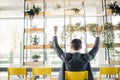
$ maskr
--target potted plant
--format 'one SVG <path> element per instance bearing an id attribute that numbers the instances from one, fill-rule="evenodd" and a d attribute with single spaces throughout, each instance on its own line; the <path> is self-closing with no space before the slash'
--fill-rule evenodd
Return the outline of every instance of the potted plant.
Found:
<path id="1" fill-rule="evenodd" d="M 61 4 L 58 4 L 58 3 L 53 7 L 57 10 L 58 10 L 62 8 Z"/>
<path id="2" fill-rule="evenodd" d="M 116 16 L 116 15 L 120 15 L 120 7 L 117 3 L 117 1 L 115 1 L 112 3 L 107 4 L 107 9 L 109 9 L 113 12 L 111 13 Z"/>
<path id="3" fill-rule="evenodd" d="M 40 55 L 34 55 L 32 56 L 33 62 L 38 62 L 38 60 L 40 57 Z"/>
<path id="4" fill-rule="evenodd" d="M 67 25 L 67 30 L 69 33 L 73 33 L 75 30 L 75 25 L 71 24 Z"/>
<path id="5" fill-rule="evenodd" d="M 111 23 L 107 23 L 105 24 L 104 25 L 104 31 L 103 32 L 104 36 L 103 34 L 104 39 L 103 40 L 103 44 L 106 49 L 106 51 L 108 55 L 108 62 L 110 65 L 110 53 L 113 53 L 114 51 L 114 39 L 115 39 L 113 25 Z"/>
<path id="6" fill-rule="evenodd" d="M 36 14 L 40 14 L 38 13 L 42 10 L 41 7 L 37 6 L 37 8 L 33 3 L 33 7 L 29 10 L 27 12 L 28 16 L 29 14 L 30 19 L 33 19 Z"/>
<path id="7" fill-rule="evenodd" d="M 80 23 L 76 23 L 74 29 L 76 31 L 85 31 L 85 26 L 81 26 L 81 24 Z"/>
<path id="8" fill-rule="evenodd" d="M 120 23 L 119 21 L 117 25 L 120 27 Z"/>
<path id="9" fill-rule="evenodd" d="M 95 23 L 91 24 L 87 24 L 87 26 L 86 26 L 89 30 L 91 35 L 94 36 L 95 36 L 96 32 L 96 26 L 97 28 L 98 24 L 93 24 Z"/>
<path id="10" fill-rule="evenodd" d="M 72 8 L 71 10 L 75 11 L 76 14 L 79 13 L 80 9 L 78 8 Z"/>
<path id="11" fill-rule="evenodd" d="M 40 43 L 40 39 L 39 36 L 38 38 L 36 34 L 32 39 L 32 41 L 31 41 L 33 45 L 38 45 L 39 41 Z"/>

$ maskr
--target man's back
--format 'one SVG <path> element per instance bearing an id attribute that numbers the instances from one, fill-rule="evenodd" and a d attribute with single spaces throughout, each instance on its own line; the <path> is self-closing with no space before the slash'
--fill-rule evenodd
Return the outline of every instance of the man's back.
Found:
<path id="1" fill-rule="evenodd" d="M 65 66 L 66 70 L 71 71 L 82 71 L 87 70 L 87 67 L 89 62 L 85 62 L 83 59 L 83 56 L 86 54 L 77 53 L 77 52 L 73 54 L 71 53 L 66 53 L 66 59 Z"/>
<path id="2" fill-rule="evenodd" d="M 65 77 L 64 73 L 66 70 L 71 71 L 81 71 L 88 70 L 88 72 L 89 76 L 88 74 L 89 79 L 87 80 L 94 80 L 91 69 L 90 62 L 95 56 L 99 48 L 99 46 L 100 40 L 98 36 L 96 39 L 95 44 L 91 51 L 87 52 L 89 53 L 84 54 L 78 53 L 80 52 L 70 53 L 64 53 L 62 49 L 59 47 L 57 39 L 57 37 L 56 35 L 53 39 L 53 45 L 56 52 L 59 57 L 63 62 L 63 63 L 59 76 L 59 80 L 64 80 L 64 76 Z"/>

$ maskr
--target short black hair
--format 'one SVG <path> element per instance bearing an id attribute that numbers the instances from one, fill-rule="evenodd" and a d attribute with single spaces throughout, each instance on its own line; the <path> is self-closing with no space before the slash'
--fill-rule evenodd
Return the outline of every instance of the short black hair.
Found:
<path id="1" fill-rule="evenodd" d="M 82 41 L 79 39 L 73 39 L 71 42 L 72 45 L 75 50 L 79 50 L 80 46 L 81 48 Z"/>

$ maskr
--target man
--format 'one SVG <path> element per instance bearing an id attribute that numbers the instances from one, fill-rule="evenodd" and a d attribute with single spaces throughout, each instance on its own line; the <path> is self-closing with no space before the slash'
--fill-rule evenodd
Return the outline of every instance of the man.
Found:
<path id="1" fill-rule="evenodd" d="M 55 50 L 57 54 L 63 62 L 63 63 L 62 67 L 60 71 L 59 78 L 58 80 L 65 80 L 65 76 L 64 72 L 67 70 L 68 71 L 83 71 L 87 70 L 88 72 L 88 77 L 89 79 L 87 80 L 94 80 L 94 79 L 91 69 L 90 62 L 95 56 L 98 51 L 99 47 L 100 40 L 98 36 L 98 28 L 96 28 L 96 37 L 97 35 L 96 39 L 95 44 L 91 51 L 87 52 L 89 53 L 82 54 L 81 55 L 80 50 L 82 47 L 82 41 L 79 39 L 73 39 L 71 42 L 71 48 L 72 52 L 71 53 L 67 53 L 63 52 L 63 50 L 59 47 L 57 39 L 57 26 L 55 26 L 54 29 L 54 35 L 55 35 L 53 39 L 53 45 Z"/>

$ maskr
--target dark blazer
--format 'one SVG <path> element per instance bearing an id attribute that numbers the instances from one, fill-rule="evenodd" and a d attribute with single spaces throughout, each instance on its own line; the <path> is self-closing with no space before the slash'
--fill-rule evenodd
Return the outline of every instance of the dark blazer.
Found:
<path id="1" fill-rule="evenodd" d="M 82 54 L 79 52 L 73 53 L 75 54 L 69 53 L 62 52 L 64 51 L 59 47 L 58 43 L 57 36 L 54 36 L 53 41 L 53 45 L 55 50 L 57 54 L 63 62 L 62 67 L 60 71 L 59 78 L 58 80 L 65 80 L 65 73 L 66 69 L 68 71 L 81 71 L 88 70 L 88 75 L 89 79 L 87 80 L 94 80 L 94 79 L 91 69 L 90 62 L 95 56 L 99 48 L 100 39 L 101 38 L 97 37 L 96 38 L 95 44 L 92 50 L 87 53 L 83 54 Z"/>

